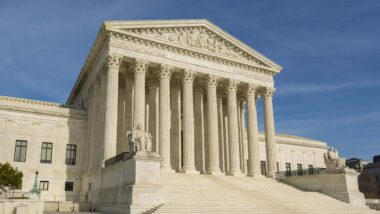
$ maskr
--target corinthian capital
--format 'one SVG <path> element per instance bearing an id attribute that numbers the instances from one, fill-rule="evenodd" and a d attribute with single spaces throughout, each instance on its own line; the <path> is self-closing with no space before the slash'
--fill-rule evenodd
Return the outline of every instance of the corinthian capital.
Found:
<path id="1" fill-rule="evenodd" d="M 106 58 L 106 62 L 105 66 L 109 69 L 111 68 L 112 69 L 119 69 L 120 63 L 121 65 L 122 59 L 123 57 L 119 55 L 113 54 L 109 55 L 108 54 Z"/>
<path id="2" fill-rule="evenodd" d="M 247 89 L 246 93 L 247 91 L 247 96 L 256 96 L 258 87 L 258 85 L 251 83 L 249 84 L 248 85 Z"/>
<path id="3" fill-rule="evenodd" d="M 208 78 L 207 84 L 209 88 L 212 87 L 216 87 L 219 79 L 219 77 L 215 75 L 209 75 Z"/>
<path id="4" fill-rule="evenodd" d="M 194 79 L 194 77 L 196 73 L 195 71 L 189 69 L 185 69 L 183 75 L 183 82 L 188 83 L 192 83 Z"/>
<path id="5" fill-rule="evenodd" d="M 261 94 L 263 97 L 273 97 L 273 95 L 275 91 L 275 89 L 271 87 L 268 87 L 264 89 Z"/>
<path id="6" fill-rule="evenodd" d="M 149 61 L 148 60 L 140 59 L 136 58 L 138 59 L 135 59 L 134 67 L 133 68 L 135 73 L 141 73 L 145 74 L 147 72 L 149 64 Z"/>
<path id="7" fill-rule="evenodd" d="M 174 68 L 172 65 L 165 64 L 161 64 L 160 67 L 160 77 L 163 78 L 170 78 Z"/>
<path id="8" fill-rule="evenodd" d="M 239 83 L 239 81 L 231 79 L 228 81 L 228 90 L 231 91 L 236 91 L 237 87 Z"/>

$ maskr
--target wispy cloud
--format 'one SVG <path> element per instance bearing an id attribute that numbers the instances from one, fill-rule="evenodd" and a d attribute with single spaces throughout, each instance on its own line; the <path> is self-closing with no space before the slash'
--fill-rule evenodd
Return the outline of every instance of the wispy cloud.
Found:
<path id="1" fill-rule="evenodd" d="M 362 81 L 360 82 L 339 83 L 335 84 L 331 83 L 332 84 L 286 84 L 282 86 L 278 87 L 277 94 L 285 96 L 298 94 L 306 94 L 311 95 L 309 94 L 323 93 L 340 90 L 358 88 L 380 86 L 380 81 Z"/>

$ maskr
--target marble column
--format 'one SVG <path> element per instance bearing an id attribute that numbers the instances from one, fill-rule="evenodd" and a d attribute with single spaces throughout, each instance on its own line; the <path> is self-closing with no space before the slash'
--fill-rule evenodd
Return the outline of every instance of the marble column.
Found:
<path id="1" fill-rule="evenodd" d="M 103 161 L 104 161 L 116 155 L 117 130 L 117 114 L 118 104 L 119 72 L 119 68 L 121 61 L 122 57 L 115 55 L 108 55 L 106 63 L 106 80 L 105 113 L 104 136 L 104 140 Z"/>
<path id="2" fill-rule="evenodd" d="M 182 91 L 181 88 L 181 80 L 172 78 L 171 83 L 171 90 L 170 94 L 171 106 L 170 104 L 171 115 L 170 136 L 171 134 L 170 141 L 170 162 L 173 169 L 177 172 L 181 172 L 182 166 L 182 125 L 181 116 L 182 118 L 181 109 L 182 109 L 181 96 Z"/>
<path id="3" fill-rule="evenodd" d="M 159 125 L 160 135 L 159 141 L 162 149 L 161 151 L 162 161 L 161 168 L 165 170 L 171 171 L 170 158 L 170 113 L 170 78 L 173 70 L 173 66 L 162 64 L 160 67 L 160 90 L 159 94 L 160 98 L 159 107 L 160 116 L 159 121 L 160 121 Z"/>
<path id="4" fill-rule="evenodd" d="M 259 142 L 258 129 L 258 125 L 256 105 L 256 92 L 257 86 L 254 84 L 249 84 L 246 94 L 247 102 L 247 124 L 248 146 L 248 165 L 247 176 L 254 176 L 256 177 L 261 176 L 260 165 L 260 155 L 259 151 L 260 149 Z"/>
<path id="5" fill-rule="evenodd" d="M 104 158 L 104 137 L 105 111 L 105 102 L 101 101 L 105 99 L 106 93 L 106 73 L 104 67 L 103 67 L 99 74 L 100 93 L 98 101 L 98 109 L 99 107 L 98 116 L 99 114 L 97 121 L 97 130 L 96 139 L 97 137 L 96 159 L 94 169 L 98 169 L 102 167 Z"/>
<path id="6" fill-rule="evenodd" d="M 89 162 L 89 171 L 93 171 L 97 165 L 96 158 L 97 160 L 98 147 L 99 149 L 97 135 L 99 132 L 99 110 L 99 99 L 101 90 L 99 89 L 101 88 L 100 83 L 100 76 L 101 75 L 97 74 L 93 81 L 93 93 L 93 97 L 91 106 L 92 108 L 91 118 L 92 116 L 90 127 L 91 125 L 90 134 L 90 144 L 89 155 L 90 153 Z"/>
<path id="7" fill-rule="evenodd" d="M 207 94 L 207 113 L 208 121 L 207 119 L 208 130 L 207 132 L 208 136 L 207 140 L 209 153 L 208 154 L 209 158 L 207 172 L 209 174 L 221 174 L 219 166 L 219 150 L 218 146 L 219 142 L 218 137 L 218 126 L 217 103 L 217 96 L 216 89 L 218 77 L 213 75 L 209 75 L 208 79 Z"/>
<path id="8" fill-rule="evenodd" d="M 225 166 L 225 170 L 224 170 L 226 174 L 228 173 L 230 168 L 229 167 L 229 147 L 229 142 L 228 127 L 229 127 L 227 105 L 226 103 L 223 103 L 223 121 L 224 139 L 224 150 Z"/>
<path id="9" fill-rule="evenodd" d="M 221 170 L 224 174 L 226 172 L 225 169 L 225 151 L 224 126 L 223 104 L 223 101 L 224 93 L 218 93 L 218 120 L 219 138 L 219 161 Z"/>
<path id="10" fill-rule="evenodd" d="M 277 149 L 275 141 L 275 127 L 274 122 L 273 105 L 272 96 L 273 98 L 274 89 L 272 88 L 266 88 L 262 94 L 263 98 L 264 116 L 265 135 L 266 143 L 267 168 L 267 177 L 275 177 L 276 168 L 277 156 Z"/>
<path id="11" fill-rule="evenodd" d="M 239 124 L 240 132 L 240 147 L 241 169 L 243 173 L 246 173 L 247 165 L 246 151 L 245 136 L 245 111 L 244 104 L 245 106 L 245 101 L 243 97 L 240 97 L 239 102 L 239 109 L 240 107 L 239 114 L 240 112 L 239 117 L 240 126 Z"/>
<path id="12" fill-rule="evenodd" d="M 137 59 L 135 60 L 134 69 L 134 97 L 133 118 L 133 129 L 135 129 L 138 125 L 142 125 L 142 130 L 145 130 L 145 91 L 145 75 L 148 69 L 149 63 L 149 61 L 142 59 Z"/>
<path id="13" fill-rule="evenodd" d="M 185 69 L 184 74 L 182 81 L 183 94 L 182 98 L 183 102 L 183 107 L 182 105 L 183 111 L 183 163 L 182 172 L 187 173 L 196 173 L 195 167 L 195 163 L 194 158 L 195 158 L 194 149 L 194 110 L 193 105 L 194 107 L 193 90 L 193 83 L 195 72 L 191 70 Z"/>
<path id="14" fill-rule="evenodd" d="M 149 84 L 149 127 L 148 131 L 152 136 L 152 150 L 155 152 L 159 153 L 159 91 L 158 82 L 154 81 L 152 78 Z"/>
<path id="15" fill-rule="evenodd" d="M 91 151 L 93 146 L 92 143 L 92 137 L 93 123 L 95 118 L 94 117 L 95 104 L 94 87 L 95 84 L 92 82 L 89 87 L 88 90 L 87 101 L 88 103 L 87 108 L 88 116 L 87 123 L 86 142 L 86 152 L 87 150 L 86 155 L 85 168 L 84 168 L 86 173 L 89 173 L 90 169 L 91 159 Z"/>
<path id="16" fill-rule="evenodd" d="M 117 128 L 117 147 L 116 154 L 119 154 L 126 151 L 125 149 L 124 151 L 124 145 L 128 143 L 124 142 L 127 140 L 125 125 L 125 96 L 124 75 L 125 71 L 123 73 L 121 69 L 120 71 L 123 75 L 120 75 L 119 78 L 118 100 L 118 109 Z"/>
<path id="17" fill-rule="evenodd" d="M 125 130 L 123 131 L 132 131 L 133 127 L 133 122 L 134 94 L 134 66 L 130 66 L 125 76 L 125 121 L 125 126 L 124 124 Z M 129 151 L 129 147 L 128 140 L 125 140 L 125 142 L 123 145 L 123 151 Z M 127 135 L 126 133 L 125 136 Z"/>
<path id="18" fill-rule="evenodd" d="M 238 118 L 237 107 L 236 92 L 238 81 L 234 80 L 229 80 L 228 87 L 228 94 L 227 98 L 228 104 L 228 118 L 229 122 L 228 126 L 229 130 L 229 142 L 230 162 L 229 166 L 230 168 L 228 174 L 233 176 L 242 174 L 240 168 L 239 145 L 239 129 Z"/>
<path id="19" fill-rule="evenodd" d="M 194 98 L 194 113 L 195 121 L 197 121 L 197 126 L 196 124 L 194 132 L 195 134 L 195 157 L 196 157 L 195 161 L 196 169 L 202 173 L 206 173 L 205 166 L 205 142 L 206 138 L 205 133 L 205 124 L 204 103 L 204 95 L 203 88 L 198 86 L 199 87 L 195 87 Z"/>

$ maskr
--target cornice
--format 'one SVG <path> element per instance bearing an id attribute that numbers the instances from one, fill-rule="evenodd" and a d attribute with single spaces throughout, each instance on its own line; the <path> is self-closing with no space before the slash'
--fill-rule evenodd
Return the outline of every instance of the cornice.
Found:
<path id="1" fill-rule="evenodd" d="M 327 149 L 327 144 L 324 142 L 318 141 L 311 139 L 306 138 L 298 136 L 285 134 L 280 134 L 276 133 L 276 143 L 283 144 L 295 145 L 300 146 L 311 147 Z M 259 132 L 259 137 L 260 141 L 264 141 L 265 143 L 265 133 L 263 132 Z"/>
<path id="2" fill-rule="evenodd" d="M 0 96 L 0 109 L 4 110 L 20 112 L 27 112 L 35 114 L 50 115 L 60 116 L 65 117 L 72 117 L 76 118 L 83 119 L 87 118 L 87 112 L 83 109 L 78 107 L 62 104 L 50 102 L 32 100 L 28 99 L 19 98 L 3 96 Z"/>

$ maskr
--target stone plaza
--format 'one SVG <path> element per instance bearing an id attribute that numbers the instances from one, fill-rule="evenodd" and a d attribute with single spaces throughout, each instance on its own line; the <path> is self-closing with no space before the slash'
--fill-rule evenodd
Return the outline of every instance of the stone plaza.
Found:
<path id="1" fill-rule="evenodd" d="M 276 134 L 273 100 L 276 94 L 274 78 L 282 70 L 280 66 L 210 22 L 206 20 L 159 20 L 155 21 L 108 21 L 103 24 L 76 81 L 66 104 L 60 104 L 9 97 L 0 97 L 0 163 L 8 162 L 17 167 L 24 173 L 22 191 L 28 191 L 32 188 L 37 170 L 42 199 L 50 201 L 91 201 L 92 209 L 104 213 L 254 213 L 261 213 L 266 210 L 272 213 L 336 213 L 365 213 L 370 211 L 365 208 L 347 204 L 318 193 L 309 194 L 273 180 L 280 171 L 307 170 L 311 175 L 315 169 L 326 168 L 325 154 L 330 150 L 325 142 L 283 134 Z M 263 108 L 264 131 L 259 133 L 258 108 Z M 222 206 L 230 196 L 237 196 L 231 201 L 242 206 Z M 318 202 L 327 205 L 314 211 L 312 204 Z M 271 194 L 277 201 L 271 204 L 266 202 Z M 211 200 L 210 205 L 196 202 L 198 200 Z M 180 204 L 191 201 L 195 204 Z M 287 207 L 284 212 L 281 206 Z"/>

